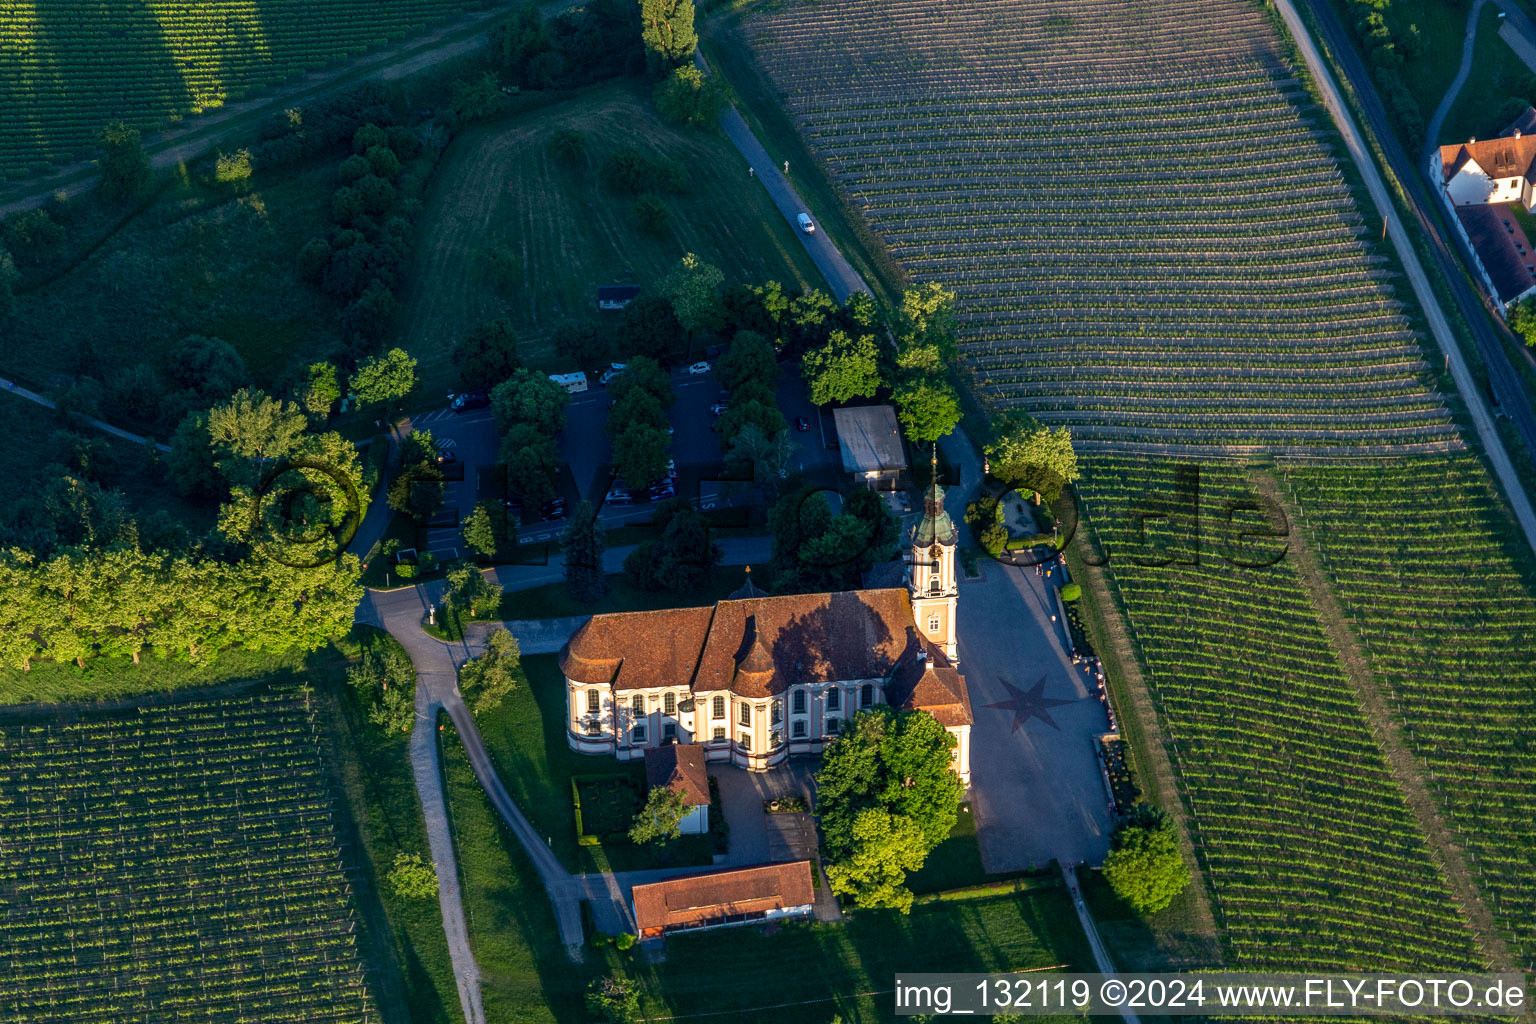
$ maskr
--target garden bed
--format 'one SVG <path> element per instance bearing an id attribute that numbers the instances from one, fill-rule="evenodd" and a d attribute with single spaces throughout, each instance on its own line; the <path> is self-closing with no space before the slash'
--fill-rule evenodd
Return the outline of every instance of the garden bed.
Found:
<path id="1" fill-rule="evenodd" d="M 1099 736 L 1096 749 L 1116 815 L 1126 813 L 1139 797 L 1140 792 L 1133 779 L 1129 765 L 1128 746 L 1123 738 L 1115 732 Z"/>

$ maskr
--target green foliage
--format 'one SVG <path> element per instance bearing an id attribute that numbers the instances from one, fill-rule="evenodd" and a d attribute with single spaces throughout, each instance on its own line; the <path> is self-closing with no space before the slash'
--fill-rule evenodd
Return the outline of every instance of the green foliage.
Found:
<path id="1" fill-rule="evenodd" d="M 459 80 L 453 84 L 450 109 L 461 125 L 493 117 L 501 111 L 503 104 L 500 82 L 494 72 L 489 70 L 478 76 Z"/>
<path id="2" fill-rule="evenodd" d="M 670 223 L 670 212 L 665 202 L 658 196 L 653 193 L 644 193 L 637 198 L 631 208 L 631 214 L 640 229 L 649 235 L 660 237 L 664 235 Z"/>
<path id="3" fill-rule="evenodd" d="M 645 356 L 637 356 L 629 359 L 624 373 L 610 385 L 609 393 L 616 402 L 624 402 L 635 392 L 641 392 L 653 398 L 659 409 L 670 409 L 676 400 L 676 393 L 669 376 L 655 359 Z"/>
<path id="4" fill-rule="evenodd" d="M 1080 600 L 1082 592 L 1080 584 L 1073 582 L 1062 586 L 1060 596 L 1064 603 L 1071 603 Z"/>
<path id="5" fill-rule="evenodd" d="M 219 152 L 215 161 L 214 180 L 220 183 L 246 182 L 252 175 L 252 161 L 249 149 L 243 148 L 229 154 Z"/>
<path id="6" fill-rule="evenodd" d="M 447 569 L 446 576 L 447 589 L 445 596 L 446 604 L 456 610 L 466 611 L 473 617 L 480 617 L 494 613 L 499 606 L 500 591 L 475 565 L 460 564 Z"/>
<path id="7" fill-rule="evenodd" d="M 439 895 L 438 879 L 434 868 L 424 862 L 420 855 L 403 853 L 397 854 L 392 868 L 387 875 L 388 884 L 395 895 L 403 899 L 422 901 L 436 900 Z"/>
<path id="8" fill-rule="evenodd" d="M 906 874 L 921 868 L 929 848 L 917 823 L 876 808 L 867 808 L 855 814 L 848 828 L 849 840 L 844 854 L 824 867 L 833 892 L 851 898 L 856 906 L 893 908 L 904 914 L 910 913 L 913 897 L 905 885 Z"/>
<path id="9" fill-rule="evenodd" d="M 778 375 L 778 366 L 773 346 L 764 335 L 749 329 L 736 332 L 725 355 L 716 362 L 714 369 L 716 378 L 726 391 L 733 393 L 749 383 L 756 383 L 772 389 Z"/>
<path id="10" fill-rule="evenodd" d="M 632 982 L 625 978 L 617 976 L 607 976 L 592 981 L 586 996 L 586 1009 L 594 1019 L 612 1024 L 636 1024 L 640 1019 L 639 993 Z"/>
<path id="11" fill-rule="evenodd" d="M 634 147 L 625 147 L 609 155 L 600 169 L 600 178 L 607 189 L 621 194 L 636 195 L 647 192 L 661 192 L 680 195 L 687 190 L 687 177 L 685 168 L 675 160 L 665 157 L 650 158 Z"/>
<path id="12" fill-rule="evenodd" d="M 678 319 L 671 301 L 661 296 L 640 295 L 624 310 L 619 339 L 621 359 L 628 355 L 630 363 L 635 356 L 643 356 L 654 360 L 682 347 L 683 328 Z"/>
<path id="13" fill-rule="evenodd" d="M 694 592 L 701 586 L 706 575 L 719 561 L 722 555 L 720 547 L 710 541 L 707 525 L 699 511 L 684 498 L 671 498 L 657 504 L 653 523 L 660 531 L 660 538 L 643 542 L 624 559 L 624 572 L 634 584 L 644 590 L 663 590 L 679 593 Z"/>
<path id="14" fill-rule="evenodd" d="M 628 834 L 631 842 L 640 845 L 647 843 L 662 843 L 679 838 L 681 834 L 680 823 L 688 812 L 682 792 L 667 786 L 661 786 L 650 789 L 644 805 L 637 814 Z"/>
<path id="15" fill-rule="evenodd" d="M 347 670 L 347 680 L 356 697 L 359 707 L 365 709 L 370 722 L 387 732 L 409 732 L 415 719 L 415 700 L 416 676 L 414 667 L 404 649 L 392 638 L 386 637 L 363 649 L 359 662 Z"/>
<path id="16" fill-rule="evenodd" d="M 583 320 L 566 320 L 556 327 L 552 340 L 556 351 L 575 362 L 578 367 L 587 368 L 597 367 L 607 359 L 609 352 L 609 340 L 593 323 Z"/>
<path id="17" fill-rule="evenodd" d="M 568 167 L 574 167 L 584 162 L 588 148 L 586 136 L 579 130 L 568 127 L 561 127 L 551 134 L 549 145 L 549 151 L 556 160 Z"/>
<path id="18" fill-rule="evenodd" d="M 465 663 L 459 671 L 459 688 L 474 715 L 478 717 L 497 708 L 516 685 L 521 673 L 519 644 L 510 632 L 502 627 L 497 627 L 486 637 L 487 648 L 485 652 Z"/>
<path id="19" fill-rule="evenodd" d="M 750 467 L 755 481 L 771 496 L 776 496 L 783 481 L 789 474 L 789 461 L 799 448 L 786 428 L 773 435 L 767 434 L 758 422 L 747 422 L 733 437 L 726 455 L 726 463 L 743 464 Z"/>
<path id="20" fill-rule="evenodd" d="M 462 530 L 466 542 L 471 549 L 488 558 L 493 556 L 507 543 L 510 535 L 505 510 L 499 503 L 481 502 L 477 503 L 470 513 L 463 519 Z"/>
<path id="21" fill-rule="evenodd" d="M 838 741 L 829 747 L 815 778 L 828 863 L 827 875 L 835 891 L 851 895 L 861 906 L 889 906 L 908 911 L 912 896 L 903 886 L 904 872 L 919 869 L 928 852 L 946 838 L 954 826 L 964 788 L 951 766 L 954 740 L 932 716 L 920 711 L 899 712 L 885 705 L 853 715 Z"/>
<path id="22" fill-rule="evenodd" d="M 385 354 L 365 359 L 354 372 L 349 383 L 350 390 L 362 404 L 380 404 L 403 400 L 415 386 L 417 361 L 400 348 L 394 348 Z"/>
<path id="23" fill-rule="evenodd" d="M 481 274 L 501 295 L 511 295 L 521 280 L 522 262 L 518 249 L 511 245 L 505 244 L 498 245 L 492 244 L 484 247 L 478 252 L 478 262 Z"/>
<path id="24" fill-rule="evenodd" d="M 109 202 L 123 202 L 137 197 L 148 183 L 150 171 L 149 159 L 142 149 L 139 131 L 121 120 L 115 120 L 106 125 L 98 136 L 98 144 L 102 154 L 98 160 L 101 195 Z"/>
<path id="25" fill-rule="evenodd" d="M 1113 891 L 1140 913 L 1154 913 L 1165 908 L 1189 884 L 1189 873 L 1182 862 L 1172 821 L 1163 811 L 1139 803 L 1117 827 L 1111 838 L 1111 850 L 1105 861 L 1103 872 Z"/>
<path id="26" fill-rule="evenodd" d="M 468 390 L 494 387 L 509 379 L 522 365 L 517 352 L 518 341 L 510 318 L 500 317 L 477 323 L 454 348 L 451 359 L 457 369 L 459 386 Z"/>
<path id="27" fill-rule="evenodd" d="M 566 410 L 570 400 L 569 394 L 546 375 L 527 368 L 518 368 L 511 376 L 491 391 L 491 404 L 499 428 L 505 435 L 513 426 L 524 424 L 532 426 L 540 432 L 552 436 L 565 428 Z"/>
<path id="28" fill-rule="evenodd" d="M 225 482 L 218 469 L 208 427 L 208 412 L 195 410 L 184 417 L 172 435 L 168 466 L 170 476 L 180 494 L 190 497 L 215 497 L 221 492 Z"/>
<path id="29" fill-rule="evenodd" d="M 403 468 L 391 482 L 387 492 L 387 503 L 390 508 L 420 521 L 428 520 L 442 510 L 445 500 L 445 486 L 443 473 L 434 463 L 422 461 Z"/>
<path id="30" fill-rule="evenodd" d="M 769 510 L 768 524 L 773 536 L 772 557 L 774 588 L 779 593 L 829 592 L 859 588 L 863 572 L 893 556 L 901 529 L 881 496 L 865 488 L 856 488 L 846 496 L 842 510 L 834 517 L 824 496 L 816 488 L 804 487 L 782 495 Z"/>
<path id="31" fill-rule="evenodd" d="M 1536 296 L 1523 299 L 1512 306 L 1506 314 L 1507 325 L 1522 338 L 1527 346 L 1536 348 Z"/>
<path id="32" fill-rule="evenodd" d="M 253 483 L 260 472 L 261 466 L 293 451 L 308 425 L 307 417 L 295 404 L 274 398 L 254 389 L 246 388 L 236 393 L 226 402 L 213 406 L 207 414 L 208 434 L 219 470 L 231 481 Z"/>
<path id="33" fill-rule="evenodd" d="M 728 101 L 717 81 L 704 75 L 699 68 L 691 63 L 676 68 L 653 91 L 653 101 L 661 117 L 668 122 L 696 128 L 714 128 Z"/>
<path id="34" fill-rule="evenodd" d="M 715 421 L 713 429 L 721 435 L 722 446 L 728 451 L 732 450 L 740 433 L 750 426 L 755 426 L 764 437 L 772 438 L 787 430 L 787 422 L 779 408 L 772 392 L 763 387 L 751 386 L 739 389 L 731 396 L 724 414 Z"/>
<path id="35" fill-rule="evenodd" d="M 392 180 L 399 176 L 401 169 L 401 165 L 399 159 L 393 151 L 386 145 L 371 146 L 366 152 L 365 157 L 372 173 L 386 180 Z"/>
<path id="36" fill-rule="evenodd" d="M 808 384 L 812 401 L 818 405 L 846 402 L 856 397 L 872 397 L 881 386 L 878 346 L 874 334 L 862 334 L 854 338 L 840 330 L 833 330 L 824 346 L 807 350 L 802 357 L 802 372 Z"/>
<path id="37" fill-rule="evenodd" d="M 693 252 L 687 252 L 661 282 L 660 290 L 671 302 L 679 324 L 690 334 L 717 330 L 723 323 L 723 309 L 720 299 L 720 289 L 724 279 L 723 273 L 716 267 L 702 261 Z"/>
<path id="38" fill-rule="evenodd" d="M 637 938 L 634 934 L 625 932 L 617 936 L 614 941 L 615 947 L 621 951 L 628 951 L 636 944 Z"/>
<path id="39" fill-rule="evenodd" d="M 998 423 L 997 438 L 983 449 L 989 460 L 991 474 L 1014 488 L 1026 488 L 1039 492 L 1049 501 L 1055 500 L 1063 485 L 1075 481 L 1079 473 L 1069 427 L 1060 427 L 1052 430 L 1041 425 L 1029 417 L 1015 414 L 1006 416 Z"/>
<path id="40" fill-rule="evenodd" d="M 523 500 L 525 508 L 531 509 L 554 496 L 554 476 L 558 461 L 558 450 L 554 436 L 529 423 L 517 423 L 507 430 L 502 439 L 499 458 L 505 468 L 508 489 Z"/>
<path id="41" fill-rule="evenodd" d="M 564 574 L 572 596 L 578 601 L 591 602 L 601 599 L 607 592 L 606 576 L 603 564 L 603 553 L 605 549 L 605 531 L 597 516 L 597 510 L 590 501 L 583 500 L 576 506 L 560 539 L 563 552 Z"/>
<path id="42" fill-rule="evenodd" d="M 18 259 L 35 264 L 40 263 L 54 256 L 65 237 L 65 231 L 43 207 L 14 214 L 5 220 L 0 235 L 5 247 Z"/>
<path id="43" fill-rule="evenodd" d="M 318 362 L 308 365 L 305 379 L 300 386 L 298 397 L 300 405 L 313 419 L 322 420 L 328 417 L 342 393 L 337 369 L 330 362 Z"/>
<path id="44" fill-rule="evenodd" d="M 664 431 L 648 423 L 633 423 L 617 434 L 612 441 L 614 470 L 617 476 L 635 487 L 645 486 L 659 481 L 666 471 L 669 437 Z"/>
<path id="45" fill-rule="evenodd" d="M 14 286 L 19 275 L 11 255 L 8 251 L 0 248 L 0 324 L 4 323 L 14 309 Z"/>
<path id="46" fill-rule="evenodd" d="M 360 156 L 367 153 L 371 148 L 386 145 L 388 140 L 385 130 L 378 125 L 370 122 L 358 127 L 351 137 L 353 153 Z"/>
<path id="47" fill-rule="evenodd" d="M 694 5 L 692 0 L 640 0 L 642 37 L 648 64 L 654 76 L 663 74 L 691 59 L 697 46 L 697 36 L 694 26 Z"/>
<path id="48" fill-rule="evenodd" d="M 897 384 L 892 396 L 899 420 L 907 437 L 916 442 L 933 442 L 951 433 L 961 418 L 958 398 L 952 386 L 946 380 L 924 377 L 910 377 Z"/>

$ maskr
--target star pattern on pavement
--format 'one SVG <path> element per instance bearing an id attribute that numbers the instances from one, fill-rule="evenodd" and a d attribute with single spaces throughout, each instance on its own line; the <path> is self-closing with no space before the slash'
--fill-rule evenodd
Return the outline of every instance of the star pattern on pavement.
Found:
<path id="1" fill-rule="evenodd" d="M 1073 703 L 1073 701 L 1048 698 L 1043 693 L 1047 680 L 1043 675 L 1038 682 L 1026 692 L 999 678 L 999 682 L 1010 694 L 1010 700 L 985 705 L 986 708 L 1011 711 L 1014 715 L 1011 732 L 1016 732 L 1032 718 L 1037 718 L 1058 731 L 1059 727 L 1048 712 L 1050 708 Z"/>

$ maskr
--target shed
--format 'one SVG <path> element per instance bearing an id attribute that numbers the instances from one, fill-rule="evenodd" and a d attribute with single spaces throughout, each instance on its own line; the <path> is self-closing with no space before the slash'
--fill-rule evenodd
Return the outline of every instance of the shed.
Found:
<path id="1" fill-rule="evenodd" d="M 597 298 L 599 310 L 621 310 L 627 307 L 640 293 L 640 287 L 636 285 L 611 285 L 597 287 Z"/>
<path id="2" fill-rule="evenodd" d="M 876 490 L 893 490 L 902 488 L 908 466 L 904 447 L 894 410 L 890 405 L 835 409 L 833 415 L 838 436 L 844 470 L 850 473 L 859 481 Z"/>
<path id="3" fill-rule="evenodd" d="M 641 938 L 651 938 L 677 931 L 713 928 L 811 915 L 815 901 L 810 861 L 801 861 L 698 874 L 633 887 L 632 900 L 637 930 Z"/>
<path id="4" fill-rule="evenodd" d="M 687 812 L 679 824 L 683 834 L 706 834 L 709 829 L 710 796 L 704 749 L 700 744 L 666 744 L 645 750 L 644 761 L 648 788 L 671 788 L 681 793 Z"/>

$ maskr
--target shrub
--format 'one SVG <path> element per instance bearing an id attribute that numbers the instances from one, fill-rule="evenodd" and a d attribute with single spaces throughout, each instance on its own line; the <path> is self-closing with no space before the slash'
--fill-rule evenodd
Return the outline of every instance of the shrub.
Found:
<path id="1" fill-rule="evenodd" d="M 366 153 L 366 160 L 373 173 L 384 179 L 393 179 L 399 175 L 401 168 L 399 159 L 389 147 L 382 145 L 376 145 L 368 149 Z"/>
<path id="2" fill-rule="evenodd" d="M 372 147 L 387 144 L 387 137 L 384 129 L 373 123 L 369 123 L 358 128 L 352 136 L 352 144 L 354 153 L 360 155 L 365 153 Z"/>
<path id="3" fill-rule="evenodd" d="M 297 262 L 298 272 L 302 279 L 312 284 L 320 284 L 323 280 L 332 255 L 331 245 L 324 239 L 317 237 L 310 240 L 300 251 Z"/>
<path id="4" fill-rule="evenodd" d="M 250 150 L 242 148 L 231 154 L 218 153 L 215 165 L 215 181 L 223 183 L 244 181 L 249 179 L 252 173 L 252 160 Z"/>
<path id="5" fill-rule="evenodd" d="M 422 143 L 415 133 L 409 129 L 402 126 L 392 126 L 386 130 L 386 144 L 398 157 L 402 161 L 412 160 L 422 153 Z"/>
<path id="6" fill-rule="evenodd" d="M 614 944 L 620 951 L 626 951 L 632 948 L 637 942 L 637 938 L 634 934 L 628 933 L 623 933 L 616 937 Z"/>
<path id="7" fill-rule="evenodd" d="M 353 155 L 342 161 L 338 169 L 338 179 L 342 185 L 351 185 L 372 172 L 372 167 L 370 163 L 365 157 L 358 155 Z"/>
<path id="8" fill-rule="evenodd" d="M 631 212 L 639 228 L 646 233 L 655 236 L 660 236 L 666 231 L 670 218 L 669 210 L 663 201 L 653 193 L 644 193 L 633 204 Z"/>
<path id="9" fill-rule="evenodd" d="M 387 877 L 392 890 L 401 898 L 417 900 L 428 900 L 437 899 L 439 892 L 437 876 L 432 866 L 426 864 L 419 855 L 401 853 L 396 856 L 394 865 Z"/>
<path id="10" fill-rule="evenodd" d="M 395 568 L 395 574 L 404 579 L 410 579 L 416 577 L 418 573 L 418 567 L 410 563 L 399 563 Z"/>
<path id="11" fill-rule="evenodd" d="M 1073 582 L 1065 585 L 1061 591 L 1061 597 L 1064 602 L 1070 603 L 1079 600 L 1081 596 L 1081 588 L 1080 584 Z"/>
<path id="12" fill-rule="evenodd" d="M 582 162 L 586 155 L 587 144 L 585 135 L 578 130 L 562 126 L 550 136 L 549 151 L 556 160 L 568 166 L 574 166 Z"/>

